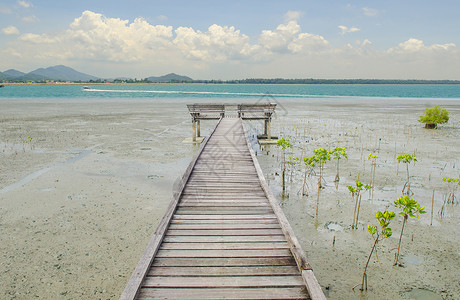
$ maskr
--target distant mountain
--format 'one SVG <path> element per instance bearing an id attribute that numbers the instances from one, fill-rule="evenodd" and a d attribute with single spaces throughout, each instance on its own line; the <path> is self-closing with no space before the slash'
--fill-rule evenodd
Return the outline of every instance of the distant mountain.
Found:
<path id="1" fill-rule="evenodd" d="M 3 74 L 4 74 L 9 77 L 11 78 L 15 78 L 20 77 L 26 74 L 26 73 L 13 69 L 9 69 L 9 70 L 3 72 Z"/>
<path id="2" fill-rule="evenodd" d="M 100 79 L 94 76 L 79 72 L 71 68 L 61 65 L 56 66 L 45 68 L 40 68 L 35 70 L 23 76 L 25 77 L 32 75 L 41 77 L 45 79 L 53 80 L 70 81 L 84 81 L 95 80 Z"/>
<path id="3" fill-rule="evenodd" d="M 5 80 L 9 77 L 8 76 L 1 72 L 0 73 L 0 80 Z"/>
<path id="4" fill-rule="evenodd" d="M 193 79 L 189 77 L 185 76 L 178 75 L 174 73 L 172 73 L 158 77 L 148 77 L 147 80 L 151 82 L 161 82 L 180 81 L 192 81 Z"/>

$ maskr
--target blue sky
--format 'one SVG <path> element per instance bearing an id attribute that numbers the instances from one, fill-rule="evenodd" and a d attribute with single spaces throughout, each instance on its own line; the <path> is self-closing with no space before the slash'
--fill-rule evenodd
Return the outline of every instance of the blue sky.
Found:
<path id="1" fill-rule="evenodd" d="M 84 72 L 103 77 L 130 76 L 139 78 L 173 72 L 203 79 L 219 78 L 226 79 L 255 77 L 318 78 L 406 78 L 429 79 L 460 79 L 460 0 L 419 1 L 346 1 L 338 0 L 316 1 L 131 1 L 63 1 L 3 0 L 0 4 L 0 72 L 12 68 L 27 72 L 40 67 L 63 64 Z"/>

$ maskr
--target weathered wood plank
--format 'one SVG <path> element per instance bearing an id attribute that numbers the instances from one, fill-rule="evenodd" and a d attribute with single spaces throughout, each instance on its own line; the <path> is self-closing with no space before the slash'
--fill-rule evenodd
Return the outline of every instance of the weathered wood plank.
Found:
<path id="1" fill-rule="evenodd" d="M 157 267 L 150 269 L 148 276 L 194 276 L 205 277 L 214 276 L 253 276 L 286 275 L 299 275 L 299 271 L 296 266 L 260 266 L 246 267 L 248 266 L 240 267 L 222 267 Z"/>
<path id="2" fill-rule="evenodd" d="M 305 287 L 297 287 L 295 288 L 223 288 L 205 289 L 193 288 L 189 289 L 165 288 L 158 288 L 154 289 L 148 288 L 142 289 L 140 295 L 140 299 L 187 299 L 192 300 L 196 299 L 200 300 L 213 299 L 307 299 Z"/>
<path id="3" fill-rule="evenodd" d="M 189 219 L 198 220 L 246 220 L 251 219 L 249 220 L 264 219 L 276 219 L 276 216 L 273 214 L 263 214 L 231 215 L 215 215 L 211 214 L 197 215 L 187 215 L 185 214 L 181 215 L 177 215 L 177 214 L 173 216 L 175 220 L 191 220 Z"/>
<path id="4" fill-rule="evenodd" d="M 254 258 L 184 258 L 155 258 L 152 264 L 152 267 L 164 266 L 173 267 L 191 267 L 189 266 L 198 267 L 203 267 L 207 266 L 212 267 L 217 267 L 244 266 L 248 267 L 257 266 L 296 266 L 296 263 L 293 257 L 291 255 L 287 257 L 278 257 L 274 258 L 270 257 Z"/>
<path id="5" fill-rule="evenodd" d="M 232 223 L 228 224 L 218 223 L 216 224 L 170 224 L 169 229 L 188 230 L 219 230 L 226 229 L 224 230 L 233 229 L 241 230 L 246 229 L 280 229 L 280 225 L 275 223 L 263 224 L 265 223 Z"/>
<path id="6" fill-rule="evenodd" d="M 259 249 L 233 249 L 229 250 L 225 249 L 211 249 L 189 250 L 191 249 L 184 250 L 180 249 L 168 250 L 169 249 L 163 250 L 160 249 L 155 256 L 159 258 L 162 257 L 186 258 L 219 257 L 236 257 L 285 257 L 291 255 L 289 249 L 266 249 L 262 251 Z"/>
<path id="7" fill-rule="evenodd" d="M 171 242 L 163 242 L 160 248 L 162 250 L 175 250 L 182 249 L 186 250 L 213 249 L 266 249 L 289 249 L 287 242 L 253 242 L 223 243 L 211 243 L 207 242 L 197 243 Z"/>
<path id="8" fill-rule="evenodd" d="M 273 224 L 279 224 L 277 220 L 278 219 L 219 219 L 221 220 L 209 219 L 205 220 L 201 219 L 185 219 L 185 220 L 174 218 L 171 222 L 171 224 L 250 224 L 254 223 Z"/>
<path id="9" fill-rule="evenodd" d="M 190 276 L 188 277 L 170 277 L 166 276 L 156 277 L 146 277 L 143 283 L 143 287 L 149 287 L 153 288 L 160 287 L 175 288 L 173 287 L 188 288 L 208 288 L 231 287 L 249 287 L 253 288 L 270 287 L 294 287 L 303 286 L 303 282 L 301 277 L 297 275 L 298 276 L 285 275 L 287 276 L 247 276 L 225 277 L 208 277 L 204 280 L 200 278 Z"/>
<path id="10" fill-rule="evenodd" d="M 163 242 L 188 243 L 196 242 L 200 243 L 202 242 L 205 243 L 216 243 L 237 242 L 241 243 L 246 242 L 282 242 L 286 241 L 285 236 L 280 234 L 281 235 L 266 235 L 268 236 L 260 235 L 261 236 L 256 235 L 246 236 L 240 235 L 242 236 L 182 236 L 166 235 Z"/>
<path id="11" fill-rule="evenodd" d="M 181 230 L 171 229 L 167 231 L 167 235 L 174 236 L 172 235 L 188 236 L 192 235 L 193 236 L 235 236 L 244 235 L 242 236 L 249 235 L 264 235 L 268 236 L 275 235 L 280 235 L 284 233 L 279 229 L 222 229 L 218 229 L 212 230 L 214 229 L 202 230 Z"/>
<path id="12" fill-rule="evenodd" d="M 207 201 L 191 200 L 189 201 L 183 201 L 179 203 L 179 206 L 184 207 L 202 207 L 204 208 L 212 206 L 213 207 L 236 207 L 234 206 L 241 207 L 256 207 L 254 208 L 261 207 L 265 207 L 269 206 L 268 202 L 253 202 L 229 201 L 222 200 L 220 201 Z"/>

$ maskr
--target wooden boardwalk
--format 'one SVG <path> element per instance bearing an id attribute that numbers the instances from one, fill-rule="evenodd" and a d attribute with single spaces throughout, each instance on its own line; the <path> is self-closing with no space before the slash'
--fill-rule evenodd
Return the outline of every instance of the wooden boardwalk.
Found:
<path id="1" fill-rule="evenodd" d="M 184 175 L 180 188 L 175 194 L 172 202 L 139 263 L 120 299 L 325 299 L 320 287 L 290 226 L 268 187 L 245 133 L 241 119 L 224 117 L 220 120 L 209 137 L 205 141 Z"/>

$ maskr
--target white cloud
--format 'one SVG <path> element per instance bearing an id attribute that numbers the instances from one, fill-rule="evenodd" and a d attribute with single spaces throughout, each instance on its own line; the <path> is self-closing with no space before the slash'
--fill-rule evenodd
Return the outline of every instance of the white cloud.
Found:
<path id="1" fill-rule="evenodd" d="M 378 11 L 378 10 L 371 8 L 367 7 L 363 7 L 362 10 L 365 16 L 372 17 L 373 17 L 377 16 L 379 12 Z"/>
<path id="2" fill-rule="evenodd" d="M 37 22 L 40 20 L 34 15 L 30 15 L 32 16 L 27 16 L 22 18 L 23 21 L 28 22 Z"/>
<path id="3" fill-rule="evenodd" d="M 78 64 L 82 66 L 88 66 L 86 71 L 99 76 L 113 76 L 114 72 L 124 76 L 148 76 L 172 71 L 198 78 L 220 78 L 224 79 L 252 77 L 262 77 L 385 78 L 460 78 L 460 49 L 454 44 L 450 43 L 426 45 L 422 40 L 412 38 L 388 49 L 376 49 L 370 40 L 366 39 L 342 46 L 333 46 L 326 37 L 302 30 L 296 20 L 291 20 L 279 25 L 275 29 L 263 30 L 256 38 L 251 38 L 233 26 L 212 25 L 205 31 L 200 31 L 190 27 L 179 27 L 174 30 L 172 26 L 152 25 L 141 17 L 132 21 L 106 17 L 95 12 L 85 11 L 69 25 L 67 29 L 57 34 L 38 34 L 26 33 L 19 36 L 14 42 L 10 42 L 0 54 L 6 60 L 28 68 L 38 61 L 42 64 Z M 343 32 L 357 32 L 359 28 L 340 26 Z M 289 13 L 290 18 L 297 18 L 296 13 Z"/>
<path id="4" fill-rule="evenodd" d="M 83 58 L 87 57 L 92 59 L 114 61 L 138 61 L 149 57 L 166 48 L 171 44 L 172 32 L 172 26 L 167 27 L 162 25 L 151 26 L 144 18 L 137 18 L 131 23 L 127 20 L 123 20 L 115 18 L 106 18 L 100 14 L 85 10 L 79 18 L 76 18 L 62 37 L 74 49 L 68 49 L 73 56 Z"/>
<path id="5" fill-rule="evenodd" d="M 436 52 L 449 51 L 455 49 L 456 45 L 452 43 L 444 44 L 434 44 L 430 46 L 426 46 L 423 41 L 415 38 L 410 38 L 410 39 L 402 43 L 395 47 L 389 48 L 388 53 L 412 54 L 416 53 L 431 52 L 435 51 Z"/>
<path id="6" fill-rule="evenodd" d="M 221 26 L 214 24 L 208 28 L 207 32 L 196 31 L 192 28 L 184 27 L 180 27 L 175 30 L 176 36 L 173 42 L 182 53 L 188 58 L 209 61 L 224 61 L 230 59 L 239 59 L 247 57 L 253 53 L 257 47 L 251 46 L 249 43 L 249 37 L 241 33 L 233 27 Z"/>
<path id="7" fill-rule="evenodd" d="M 294 53 L 314 53 L 323 52 L 330 49 L 330 44 L 325 38 L 321 36 L 308 33 L 302 33 L 288 45 L 289 50 L 290 50 Z"/>
<path id="8" fill-rule="evenodd" d="M 7 26 L 9 27 L 4 28 L 1 30 L 3 34 L 8 35 L 19 35 L 20 33 L 20 31 L 14 26 Z"/>
<path id="9" fill-rule="evenodd" d="M 299 11 L 289 11 L 284 15 L 285 23 L 287 23 L 291 21 L 297 21 L 302 15 L 303 17 L 303 12 Z"/>
<path id="10" fill-rule="evenodd" d="M 21 6 L 25 8 L 28 8 L 32 6 L 33 5 L 29 2 L 23 1 L 24 0 L 19 0 L 17 3 Z"/>
<path id="11" fill-rule="evenodd" d="M 168 21 L 168 17 L 164 15 L 160 15 L 156 18 L 160 21 L 163 22 Z"/>
<path id="12" fill-rule="evenodd" d="M 259 38 L 258 44 L 262 47 L 268 51 L 272 52 L 285 53 L 289 51 L 288 47 L 291 42 L 296 38 L 301 29 L 296 21 L 290 21 L 286 24 L 282 24 L 277 27 L 275 31 L 267 30 L 263 30 Z"/>
<path id="13" fill-rule="evenodd" d="M 360 29 L 355 27 L 348 28 L 347 26 L 341 25 L 337 27 L 341 30 L 341 34 L 343 35 L 347 33 L 351 33 L 355 32 L 360 31 Z"/>
<path id="14" fill-rule="evenodd" d="M 1 4 L 0 5 L 0 13 L 3 14 L 11 14 L 12 12 L 12 10 L 8 7 Z"/>
<path id="15" fill-rule="evenodd" d="M 45 34 L 39 35 L 37 34 L 27 33 L 20 36 L 19 39 L 21 41 L 27 42 L 33 44 L 50 44 L 60 41 L 56 38 L 53 38 Z"/>

